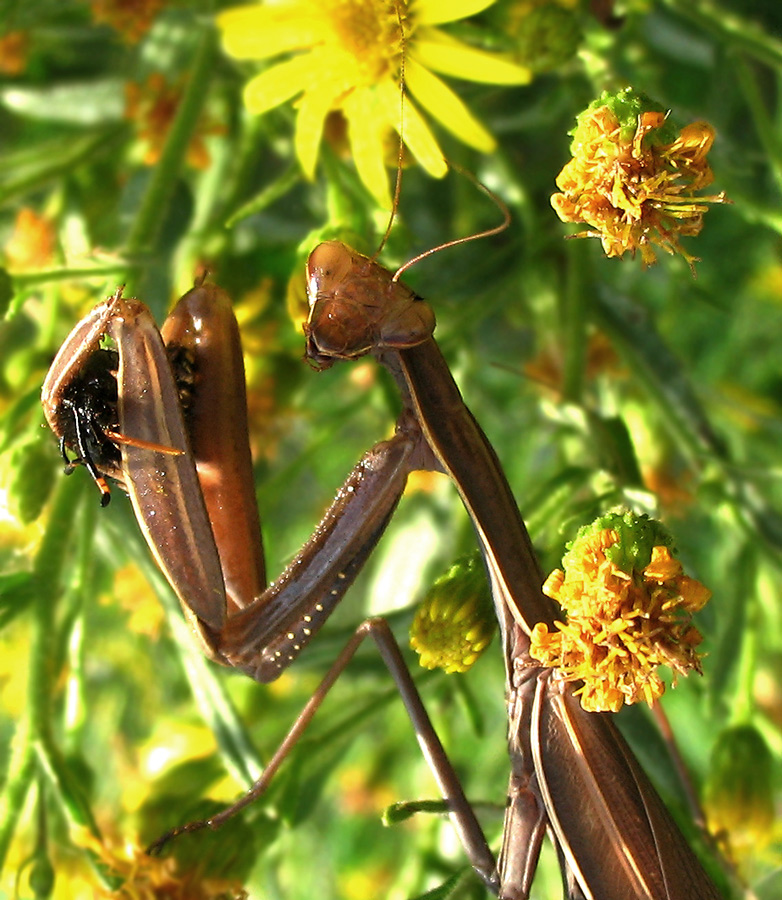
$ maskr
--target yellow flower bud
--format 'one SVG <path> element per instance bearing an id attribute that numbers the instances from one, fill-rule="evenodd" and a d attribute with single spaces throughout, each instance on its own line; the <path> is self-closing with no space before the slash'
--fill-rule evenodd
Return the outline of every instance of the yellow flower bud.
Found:
<path id="1" fill-rule="evenodd" d="M 718 839 L 723 838 L 727 844 L 731 853 L 739 859 L 750 856 L 769 842 L 774 816 L 774 805 L 772 785 L 772 756 L 764 738 L 753 725 L 739 725 L 722 731 L 712 752 L 709 774 L 705 789 L 704 806 L 710 829 Z"/>
<path id="2" fill-rule="evenodd" d="M 436 580 L 419 607 L 411 627 L 411 647 L 420 655 L 420 664 L 426 668 L 441 668 L 448 673 L 468 671 L 490 642 L 496 626 L 490 592 L 482 562 L 478 554 L 458 559 L 446 573 Z"/>
<path id="3" fill-rule="evenodd" d="M 7 507 L 12 516 L 25 526 L 36 520 L 50 495 L 57 477 L 57 470 L 51 448 L 37 438 L 19 445 L 4 455 L 4 474 L 2 487 L 7 491 Z"/>
<path id="4" fill-rule="evenodd" d="M 576 14 L 571 10 L 552 4 L 546 4 L 532 10 L 520 20 L 513 35 L 517 43 L 517 53 L 519 61 L 535 72 L 547 72 L 565 64 L 575 55 L 582 40 L 582 34 Z"/>

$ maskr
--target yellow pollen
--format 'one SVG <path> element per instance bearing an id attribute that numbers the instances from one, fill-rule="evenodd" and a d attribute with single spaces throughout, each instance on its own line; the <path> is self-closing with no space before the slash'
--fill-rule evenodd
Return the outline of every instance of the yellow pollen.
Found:
<path id="1" fill-rule="evenodd" d="M 605 530 L 582 539 L 566 556 L 567 573 L 557 569 L 546 581 L 544 592 L 559 602 L 567 613 L 567 622 L 556 622 L 556 631 L 550 632 L 541 622 L 532 630 L 530 655 L 544 664 L 557 667 L 567 680 L 583 680 L 584 686 L 577 691 L 585 708 L 591 710 L 617 710 L 622 704 L 643 701 L 652 704 L 662 693 L 665 686 L 655 671 L 659 665 L 668 665 L 675 673 L 686 673 L 690 668 L 700 672 L 699 655 L 695 650 L 701 637 L 689 621 L 690 614 L 703 606 L 710 592 L 698 582 L 683 575 L 681 565 L 665 546 L 654 546 L 649 564 L 631 574 L 620 569 L 605 553 L 619 538 L 615 531 Z"/>
<path id="2" fill-rule="evenodd" d="M 375 83 L 392 72 L 395 77 L 399 70 L 403 48 L 403 36 L 400 18 L 404 29 L 405 37 L 409 39 L 413 27 L 408 17 L 406 0 L 333 0 L 329 4 L 330 16 L 334 30 L 346 52 L 355 59 L 367 84 Z"/>

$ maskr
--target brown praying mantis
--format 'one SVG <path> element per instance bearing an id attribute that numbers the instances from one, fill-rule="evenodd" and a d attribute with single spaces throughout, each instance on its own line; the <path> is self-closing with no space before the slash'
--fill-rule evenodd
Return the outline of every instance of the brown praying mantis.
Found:
<path id="1" fill-rule="evenodd" d="M 372 260 L 333 242 L 318 246 L 309 259 L 308 282 L 311 310 L 307 329 L 308 355 L 319 367 L 372 352 L 394 374 L 405 404 L 393 438 L 372 448 L 355 467 L 316 532 L 282 576 L 265 591 L 257 512 L 249 489 L 244 387 L 237 331 L 226 296 L 212 286 L 200 285 L 184 297 L 159 334 L 144 306 L 117 293 L 76 327 L 58 355 L 44 385 L 43 402 L 51 425 L 100 483 L 104 473 L 124 481 L 145 536 L 212 658 L 242 669 L 263 682 L 274 678 L 314 635 L 377 542 L 400 497 L 408 473 L 416 469 L 443 469 L 453 480 L 477 529 L 500 622 L 508 686 L 510 781 L 502 851 L 497 865 L 432 726 L 388 628 L 376 619 L 363 624 L 337 660 L 254 788 L 235 806 L 205 823 L 194 823 L 175 832 L 218 824 L 261 793 L 365 635 L 373 635 L 394 677 L 471 863 L 490 889 L 504 898 L 528 898 L 544 831 L 549 830 L 557 847 L 568 900 L 645 898 L 649 900 L 715 900 L 720 897 L 607 714 L 586 713 L 573 695 L 573 686 L 528 658 L 529 634 L 536 622 L 554 623 L 558 611 L 541 592 L 542 577 L 525 528 L 496 455 L 463 401 L 433 338 L 434 318 L 429 306 Z M 116 354 L 97 366 L 93 361 L 104 333 L 114 338 Z M 117 399 L 106 398 L 106 373 L 117 367 Z M 179 361 L 179 390 L 168 360 L 163 337 Z"/>

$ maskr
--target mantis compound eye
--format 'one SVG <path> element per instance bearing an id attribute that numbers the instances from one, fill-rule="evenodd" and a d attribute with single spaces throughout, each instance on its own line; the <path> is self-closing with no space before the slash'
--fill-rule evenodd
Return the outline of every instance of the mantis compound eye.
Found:
<path id="1" fill-rule="evenodd" d="M 320 244 L 311 252 L 307 264 L 307 292 L 311 309 L 320 295 L 334 293 L 352 274 L 354 267 L 355 257 L 359 256 L 346 245 L 337 241 L 328 241 Z"/>
<path id="2" fill-rule="evenodd" d="M 349 301 L 333 297 L 319 298 L 312 307 L 306 329 L 308 339 L 307 354 L 312 361 L 330 364 L 334 359 L 355 359 L 369 352 L 375 344 L 373 323 L 367 323 L 366 318 L 361 309 Z"/>

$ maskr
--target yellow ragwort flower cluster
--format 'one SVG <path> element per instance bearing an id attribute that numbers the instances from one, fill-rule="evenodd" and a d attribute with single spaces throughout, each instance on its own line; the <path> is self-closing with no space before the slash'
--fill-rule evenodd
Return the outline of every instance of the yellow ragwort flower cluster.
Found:
<path id="1" fill-rule="evenodd" d="M 149 75 L 144 83 L 129 82 L 125 83 L 125 118 L 134 124 L 139 139 L 145 146 L 142 161 L 145 165 L 155 166 L 159 161 L 183 94 L 183 86 L 179 84 L 169 84 L 163 73 L 155 72 Z M 205 169 L 209 166 L 210 158 L 204 139 L 208 135 L 221 134 L 224 130 L 221 125 L 207 121 L 201 123 L 188 145 L 186 157 L 187 164 L 196 169 Z"/>
<path id="2" fill-rule="evenodd" d="M 714 139 L 713 127 L 704 122 L 689 124 L 675 138 L 664 111 L 643 108 L 654 105 L 641 95 L 628 96 L 628 90 L 616 95 L 602 97 L 600 105 L 593 105 L 580 116 L 571 147 L 572 158 L 561 171 L 556 182 L 562 193 L 551 196 L 552 205 L 562 221 L 587 224 L 596 230 L 578 233 L 577 237 L 599 237 L 607 257 L 620 257 L 629 250 L 634 256 L 639 250 L 644 266 L 656 262 L 655 247 L 684 256 L 691 268 L 697 260 L 680 245 L 680 238 L 699 234 L 709 202 L 727 202 L 724 194 L 702 197 L 692 196 L 713 181 L 713 174 L 706 158 Z M 632 116 L 630 128 L 622 112 L 643 110 Z"/>
<path id="3" fill-rule="evenodd" d="M 608 528 L 576 540 L 565 559 L 567 571 L 555 570 L 543 586 L 544 593 L 558 601 L 567 613 L 567 623 L 557 623 L 558 631 L 551 632 L 540 622 L 533 630 L 530 655 L 547 666 L 557 667 L 568 681 L 580 680 L 585 683 L 578 689 L 583 707 L 590 711 L 618 711 L 623 704 L 644 701 L 651 705 L 665 690 L 656 668 L 663 664 L 682 674 L 692 669 L 700 672 L 700 656 L 695 649 L 702 637 L 691 623 L 691 615 L 702 608 L 711 594 L 701 583 L 683 574 L 682 567 L 666 546 L 653 546 L 648 565 L 627 571 L 611 558 L 611 549 L 619 540 L 618 531 Z"/>
<path id="4" fill-rule="evenodd" d="M 188 900 L 247 900 L 247 893 L 237 881 L 203 876 L 196 871 L 185 873 L 179 871 L 179 865 L 174 857 L 161 857 L 149 855 L 130 839 L 121 845 L 111 840 L 99 841 L 85 829 L 74 829 L 76 843 L 88 849 L 112 875 L 122 879 L 122 885 L 115 889 L 96 888 L 92 896 L 98 900 Z"/>
<path id="5" fill-rule="evenodd" d="M 54 221 L 48 217 L 40 214 L 28 207 L 22 207 L 17 212 L 12 232 L 3 250 L 4 263 L 11 269 L 20 272 L 42 269 L 53 262 L 57 247 L 57 234 Z"/>

